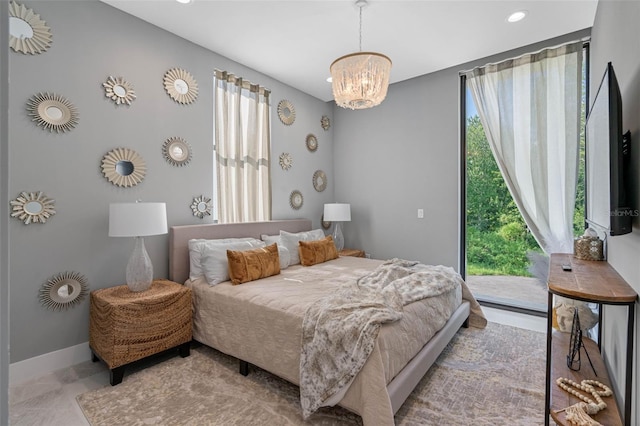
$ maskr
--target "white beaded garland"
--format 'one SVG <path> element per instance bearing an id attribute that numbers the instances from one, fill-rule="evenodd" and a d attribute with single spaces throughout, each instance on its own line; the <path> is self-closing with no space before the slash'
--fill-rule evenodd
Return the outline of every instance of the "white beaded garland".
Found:
<path id="1" fill-rule="evenodd" d="M 610 396 L 613 394 L 611 389 L 607 386 L 600 382 L 595 380 L 584 380 L 578 383 L 570 379 L 560 377 L 556 381 L 557 385 L 564 390 L 580 399 L 587 404 L 587 414 L 596 414 L 607 407 L 607 404 L 602 400 L 601 396 Z M 580 393 L 576 389 L 581 390 L 590 394 L 594 397 L 595 401 Z M 596 390 L 596 387 L 601 389 L 603 390 Z"/>

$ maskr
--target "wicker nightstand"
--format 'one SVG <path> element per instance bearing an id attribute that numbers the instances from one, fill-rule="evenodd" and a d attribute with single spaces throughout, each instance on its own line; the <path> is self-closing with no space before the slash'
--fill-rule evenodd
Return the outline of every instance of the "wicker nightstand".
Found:
<path id="1" fill-rule="evenodd" d="M 342 256 L 363 257 L 365 257 L 365 252 L 362 250 L 357 249 L 353 249 L 344 248 L 344 249 L 339 251 L 339 255 Z"/>
<path id="2" fill-rule="evenodd" d="M 123 378 L 125 365 L 171 348 L 178 347 L 182 357 L 189 356 L 192 333 L 192 313 L 191 290 L 179 284 L 164 280 L 156 280 L 148 290 L 139 293 L 131 292 L 126 285 L 97 290 L 90 292 L 90 336 L 89 341 L 93 361 L 103 360 L 110 369 L 110 385 L 119 384 Z"/>

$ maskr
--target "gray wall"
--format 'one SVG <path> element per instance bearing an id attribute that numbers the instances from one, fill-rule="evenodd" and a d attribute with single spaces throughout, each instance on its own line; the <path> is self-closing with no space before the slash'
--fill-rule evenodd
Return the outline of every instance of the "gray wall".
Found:
<path id="1" fill-rule="evenodd" d="M 9 263 L 8 250 L 9 246 L 8 231 L 8 213 L 9 209 L 8 194 L 9 163 L 8 158 L 8 47 L 8 26 L 3 25 L 0 34 L 0 70 L 0 424 L 8 424 L 8 389 L 9 357 L 9 305 L 8 294 L 9 273 L 8 269 Z M 8 22 L 8 1 L 2 0 L 0 4 L 0 22 Z"/>
<path id="2" fill-rule="evenodd" d="M 57 213 L 45 224 L 26 225 L 15 219 L 9 220 L 10 248 L 11 363 L 85 342 L 88 338 L 88 300 L 68 311 L 54 312 L 45 309 L 38 303 L 38 290 L 50 277 L 65 271 L 76 271 L 86 276 L 92 290 L 125 283 L 124 270 L 133 245 L 133 239 L 108 237 L 108 203 L 136 200 L 167 202 L 168 224 L 177 225 L 211 222 L 210 218 L 200 220 L 192 215 L 190 207 L 193 196 L 213 194 L 212 167 L 213 69 L 218 68 L 235 73 L 271 89 L 273 219 L 307 217 L 319 228 L 323 204 L 333 200 L 332 129 L 325 131 L 319 126 L 322 115 L 332 116 L 332 106 L 277 81 L 95 0 L 83 1 L 29 1 L 25 4 L 38 12 L 52 29 L 54 43 L 47 52 L 32 56 L 9 51 L 9 112 L 12 118 L 9 133 L 11 174 L 8 198 L 13 199 L 22 191 L 42 191 L 55 200 Z M 34 125 L 27 115 L 24 103 L 38 91 L 62 94 L 79 109 L 79 125 L 69 133 L 51 134 Z M 136 150 L 147 162 L 147 176 L 141 184 L 127 189 L 114 186 L 103 177 L 100 170 L 102 156 L 115 147 L 126 147 Z M 174 66 L 188 70 L 199 83 L 199 96 L 195 103 L 187 106 L 175 103 L 163 90 L 163 74 Z M 117 106 L 104 96 L 102 85 L 109 75 L 124 77 L 133 84 L 138 97 L 130 107 Z M 180 168 L 172 166 L 163 159 L 161 149 L 164 141 L 170 136 L 182 136 L 192 145 L 194 156 L 190 164 Z M 153 263 L 155 277 L 166 277 L 168 268 L 167 235 L 146 238 L 145 243 Z M 276 105 L 283 98 L 294 103 L 297 118 L 293 126 L 284 126 L 277 118 Z M 317 168 L 327 172 L 329 186 L 323 193 L 313 190 L 312 175 Z M 298 212 L 289 208 L 289 194 L 296 188 L 304 194 L 304 205 Z M 285 172 L 278 166 L 280 152 L 291 152 L 294 161 L 292 170 Z M 319 149 L 313 154 L 306 149 L 305 136 L 312 132 L 319 138 Z"/>
<path id="3" fill-rule="evenodd" d="M 391 85 L 386 100 L 379 106 L 368 110 L 352 111 L 333 106 L 336 124 L 334 165 L 336 176 L 335 194 L 338 201 L 352 203 L 352 221 L 343 226 L 346 246 L 363 249 L 377 258 L 399 257 L 458 267 L 459 263 L 459 199 L 459 168 L 460 150 L 459 93 L 460 81 L 459 72 L 573 40 L 581 40 L 589 35 L 588 29 L 567 35 Z M 425 219 L 417 219 L 417 211 L 424 208 Z"/>
<path id="4" fill-rule="evenodd" d="M 632 132 L 632 163 L 631 167 L 632 185 L 632 206 L 636 209 L 640 209 L 640 12 L 640 2 L 626 1 L 599 1 L 592 36 L 591 63 L 591 92 L 593 97 L 606 67 L 607 62 L 612 62 L 620 87 L 623 100 L 623 128 Z M 605 361 L 613 375 L 616 395 L 622 399 L 625 382 L 625 365 L 627 309 L 611 307 L 605 310 L 604 333 L 603 345 L 605 356 Z M 623 236 L 618 236 L 608 239 L 608 261 L 639 294 L 640 291 L 640 217 L 635 217 L 633 223 L 633 233 Z M 635 363 L 633 376 L 634 383 L 633 406 L 631 424 L 640 424 L 640 416 L 638 405 L 638 398 L 640 391 L 638 377 L 639 360 L 637 345 L 634 354 Z M 635 342 L 640 342 L 640 329 L 636 318 Z M 638 302 L 635 309 L 637 319 Z"/>

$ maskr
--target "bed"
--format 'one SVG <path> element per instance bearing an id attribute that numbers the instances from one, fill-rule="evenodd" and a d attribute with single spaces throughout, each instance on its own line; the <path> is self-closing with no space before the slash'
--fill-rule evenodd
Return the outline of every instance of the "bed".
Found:
<path id="1" fill-rule="evenodd" d="M 217 239 L 239 237 L 259 237 L 264 234 L 273 235 L 282 230 L 293 233 L 311 230 L 311 220 L 302 219 L 252 223 L 172 226 L 169 233 L 170 255 L 169 275 L 172 281 L 184 283 L 192 289 L 194 306 L 194 339 L 239 359 L 241 372 L 246 375 L 248 363 L 257 366 L 298 385 L 300 372 L 300 344 L 302 317 L 307 306 L 314 300 L 349 280 L 354 280 L 379 266 L 383 261 L 351 257 L 343 257 L 310 267 L 298 265 L 282 270 L 281 274 L 233 287 L 228 281 L 211 287 L 203 280 L 189 280 L 189 243 L 190 239 Z M 468 325 L 471 315 L 473 325 L 482 326 L 486 323 L 478 306 L 463 283 L 462 288 L 445 294 L 445 318 L 439 323 L 424 322 L 421 318 L 434 308 L 431 299 L 408 304 L 402 319 L 381 326 L 373 351 L 360 371 L 345 392 L 334 396 L 329 405 L 337 404 L 362 416 L 365 425 L 393 425 L 393 416 L 460 327 Z"/>

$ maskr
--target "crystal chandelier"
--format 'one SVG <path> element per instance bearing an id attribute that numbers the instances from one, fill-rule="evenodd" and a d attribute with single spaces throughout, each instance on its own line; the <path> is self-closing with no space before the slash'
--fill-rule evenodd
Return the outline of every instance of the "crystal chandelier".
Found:
<path id="1" fill-rule="evenodd" d="M 362 8 L 367 4 L 366 0 L 357 0 L 355 5 L 359 7 L 359 19 L 360 23 L 359 32 L 359 52 L 346 55 L 337 59 L 331 64 L 330 69 L 334 98 L 337 105 L 344 108 L 357 109 L 371 108 L 380 104 L 386 98 L 392 61 L 386 56 L 379 53 L 362 51 Z"/>

